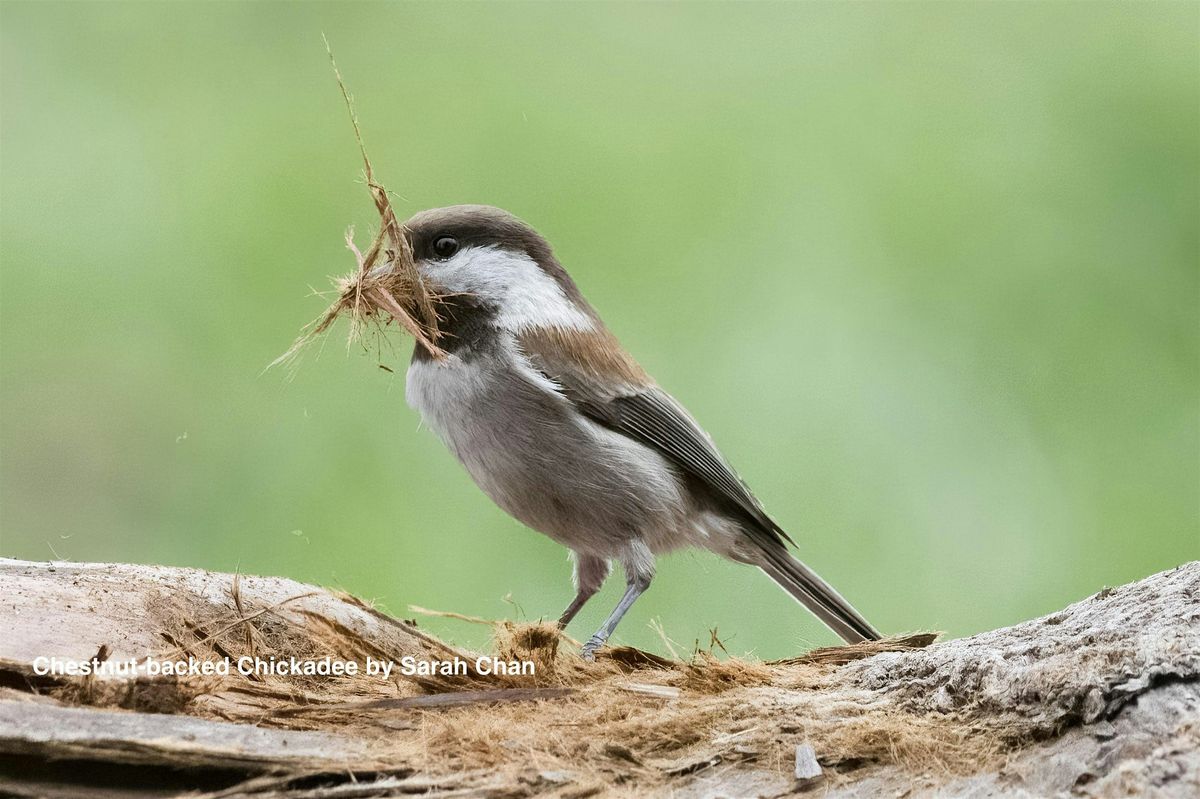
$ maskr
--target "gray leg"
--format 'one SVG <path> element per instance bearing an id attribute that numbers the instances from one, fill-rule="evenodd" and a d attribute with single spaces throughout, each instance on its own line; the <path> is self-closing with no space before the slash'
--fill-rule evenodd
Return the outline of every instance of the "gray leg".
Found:
<path id="1" fill-rule="evenodd" d="M 596 650 L 605 644 L 622 618 L 638 598 L 650 586 L 653 576 L 653 571 L 642 571 L 625 564 L 627 588 L 617 606 L 601 627 L 584 645 L 581 652 L 582 657 L 586 660 L 594 660 Z"/>
<path id="2" fill-rule="evenodd" d="M 573 552 L 574 565 L 574 580 L 577 592 L 573 600 L 562 614 L 558 622 L 559 628 L 565 628 L 592 596 L 599 590 L 610 571 L 610 563 L 605 559 Z"/>

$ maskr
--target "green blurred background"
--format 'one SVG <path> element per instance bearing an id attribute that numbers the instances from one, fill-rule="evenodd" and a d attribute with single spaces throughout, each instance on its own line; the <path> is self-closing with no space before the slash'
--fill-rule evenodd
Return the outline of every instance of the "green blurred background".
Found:
<path id="1" fill-rule="evenodd" d="M 404 614 L 409 603 L 491 617 L 554 617 L 572 594 L 564 549 L 502 515 L 403 403 L 407 340 L 382 353 L 344 350 L 344 322 L 289 382 L 284 371 L 260 372 L 325 305 L 307 289 L 353 267 L 341 236 L 355 222 L 364 241 L 377 218 L 359 178 L 358 152 L 320 38 L 326 32 L 352 89 L 378 175 L 398 194 L 398 213 L 466 201 L 502 205 L 538 227 L 629 349 L 697 415 L 814 565 L 885 631 L 937 628 L 958 636 L 1046 613 L 1092 592 L 1200 557 L 1200 4 L 606 4 L 5 4 L 1 6 L 0 206 L 2 210 L 0 554 L 22 558 L 131 561 L 272 574 L 341 587 Z M 762 575 L 701 552 L 665 557 L 656 582 L 618 632 L 618 640 L 662 650 L 652 618 L 685 647 L 715 627 L 731 651 L 778 657 L 833 638 Z M 608 613 L 621 588 L 616 578 L 571 629 L 581 639 Z M 426 625 L 462 643 L 483 644 L 487 629 L 434 619 Z"/>

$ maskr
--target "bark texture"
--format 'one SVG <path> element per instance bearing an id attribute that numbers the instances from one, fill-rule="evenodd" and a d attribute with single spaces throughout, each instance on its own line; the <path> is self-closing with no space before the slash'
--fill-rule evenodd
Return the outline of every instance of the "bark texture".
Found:
<path id="1" fill-rule="evenodd" d="M 215 662 L 239 657 L 400 661 L 405 655 L 423 661 L 477 658 L 345 595 L 287 580 L 138 565 L 0 562 L 0 794 L 23 796 L 215 796 L 294 797 L 613 795 L 732 796 L 1200 796 L 1200 561 L 1118 588 L 1108 588 L 1049 616 L 975 636 L 928 645 L 930 637 L 913 636 L 876 645 L 819 650 L 779 663 L 744 663 L 697 653 L 682 663 L 629 649 L 612 650 L 597 664 L 582 663 L 543 625 L 499 625 L 495 655 L 538 662 L 537 676 L 493 677 L 471 669 L 458 677 L 170 676 L 146 674 L 147 657 Z M 34 667 L 38 657 L 139 662 L 141 669 L 113 676 L 42 675 Z"/>

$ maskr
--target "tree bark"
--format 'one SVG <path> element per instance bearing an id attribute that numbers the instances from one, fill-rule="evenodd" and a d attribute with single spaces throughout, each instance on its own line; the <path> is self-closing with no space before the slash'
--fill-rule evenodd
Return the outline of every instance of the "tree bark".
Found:
<path id="1" fill-rule="evenodd" d="M 681 661 L 626 649 L 609 650 L 595 665 L 581 662 L 546 625 L 497 625 L 496 655 L 505 661 L 534 661 L 537 674 L 498 677 L 475 665 L 478 655 L 449 645 L 350 596 L 280 578 L 238 576 L 157 566 L 0 561 L 0 793 L 34 796 L 160 796 L 196 792 L 209 796 L 299 797 L 604 795 L 741 796 L 1051 796 L 1200 796 L 1200 561 L 1118 588 L 1108 588 L 1049 616 L 975 636 L 928 645 L 931 635 L 819 650 L 773 664 L 749 663 L 701 652 Z M 396 664 L 391 675 L 153 674 L 153 662 L 220 663 L 283 661 Z M 48 660 L 135 664 L 123 673 L 80 675 L 43 673 Z M 416 663 L 465 663 L 462 675 L 399 675 L 405 657 Z"/>

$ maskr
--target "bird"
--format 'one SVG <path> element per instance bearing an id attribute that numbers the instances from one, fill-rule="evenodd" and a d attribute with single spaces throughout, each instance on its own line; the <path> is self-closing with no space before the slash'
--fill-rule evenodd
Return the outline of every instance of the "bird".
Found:
<path id="1" fill-rule="evenodd" d="M 571 550 L 575 595 L 557 621 L 564 630 L 607 579 L 615 561 L 624 571 L 625 590 L 614 610 L 580 650 L 591 661 L 654 578 L 656 556 L 685 547 L 704 548 L 733 561 L 758 567 L 848 644 L 878 639 L 882 636 L 847 600 L 787 550 L 794 542 L 769 515 L 690 413 L 658 384 L 619 343 L 554 254 L 552 247 L 534 228 L 507 211 L 487 205 L 460 205 L 421 211 L 402 224 L 419 277 L 436 300 L 442 353 L 416 343 L 406 376 L 406 401 L 461 463 L 479 488 L 510 516 Z"/>

